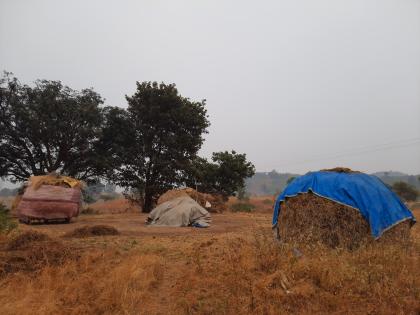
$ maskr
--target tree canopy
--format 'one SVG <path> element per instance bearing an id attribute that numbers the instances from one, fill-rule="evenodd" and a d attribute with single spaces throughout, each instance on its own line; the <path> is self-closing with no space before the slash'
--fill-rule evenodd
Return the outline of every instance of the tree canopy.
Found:
<path id="1" fill-rule="evenodd" d="M 85 179 L 98 175 L 98 167 L 99 157 L 95 152 L 95 146 L 99 138 L 102 120 L 100 105 L 103 101 L 100 95 L 91 89 L 85 89 L 77 91 L 65 86 L 59 81 L 38 80 L 33 87 L 23 85 L 8 72 L 0 80 L 0 177 L 7 177 L 14 182 L 26 180 L 30 175 L 42 175 L 54 171 L 81 179 Z"/>
<path id="2" fill-rule="evenodd" d="M 121 109 L 113 108 L 107 110 L 103 135 L 103 147 L 110 151 L 114 165 L 112 173 L 108 175 L 116 184 L 126 188 L 126 192 L 131 194 L 133 198 L 141 203 L 145 212 L 150 211 L 154 203 L 160 194 L 182 182 L 182 172 L 187 166 L 190 160 L 194 159 L 204 140 L 203 136 L 207 131 L 209 124 L 204 100 L 200 102 L 194 102 L 180 95 L 174 84 L 159 84 L 155 82 L 137 82 L 137 91 L 131 96 L 126 96 L 128 107 L 126 111 Z"/>
<path id="3" fill-rule="evenodd" d="M 255 168 L 253 164 L 246 159 L 246 154 L 240 154 L 233 151 L 229 152 L 225 151 L 223 152 L 215 152 L 212 156 L 212 162 L 200 157 L 194 159 L 186 173 L 185 180 L 187 185 L 193 187 L 197 187 L 199 191 L 208 193 L 219 194 L 226 198 L 231 195 L 235 195 L 239 191 L 245 187 L 245 179 L 254 175 L 255 173 Z"/>

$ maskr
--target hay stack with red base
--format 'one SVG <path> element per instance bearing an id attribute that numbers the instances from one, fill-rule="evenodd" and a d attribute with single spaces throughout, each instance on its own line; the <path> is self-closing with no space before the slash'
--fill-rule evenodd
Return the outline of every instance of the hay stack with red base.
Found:
<path id="1" fill-rule="evenodd" d="M 45 176 L 35 176 L 31 177 L 26 188 L 21 196 L 18 196 L 16 200 L 16 211 L 20 221 L 26 223 L 30 223 L 35 220 L 45 222 L 59 220 L 69 222 L 74 217 L 78 216 L 81 205 L 81 182 L 69 177 L 54 175 L 47 175 Z"/>

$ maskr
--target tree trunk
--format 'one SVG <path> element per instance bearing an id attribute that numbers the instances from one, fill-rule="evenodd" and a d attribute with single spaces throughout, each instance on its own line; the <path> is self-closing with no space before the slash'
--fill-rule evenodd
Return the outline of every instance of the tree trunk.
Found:
<path id="1" fill-rule="evenodd" d="M 153 197 L 151 193 L 146 189 L 144 199 L 143 207 L 142 212 L 146 213 L 150 213 L 153 207 Z"/>

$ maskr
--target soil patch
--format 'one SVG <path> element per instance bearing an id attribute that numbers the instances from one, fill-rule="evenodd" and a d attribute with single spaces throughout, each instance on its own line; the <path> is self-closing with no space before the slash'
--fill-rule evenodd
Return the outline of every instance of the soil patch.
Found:
<path id="1" fill-rule="evenodd" d="M 99 236 L 115 235 L 119 235 L 120 233 L 117 229 L 111 226 L 105 225 L 95 225 L 93 226 L 88 226 L 77 228 L 74 230 L 64 235 L 66 237 L 72 237 L 81 238 Z"/>

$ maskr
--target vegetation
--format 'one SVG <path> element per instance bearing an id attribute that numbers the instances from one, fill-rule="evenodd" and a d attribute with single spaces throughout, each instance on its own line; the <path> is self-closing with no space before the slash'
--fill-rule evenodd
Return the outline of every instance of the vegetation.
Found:
<path id="1" fill-rule="evenodd" d="M 12 219 L 10 215 L 9 210 L 4 204 L 0 202 L 0 233 L 8 233 L 17 227 L 17 223 Z"/>
<path id="2" fill-rule="evenodd" d="M 237 202 L 239 203 L 234 203 L 231 207 L 231 208 L 233 212 L 252 212 L 255 208 L 256 207 L 252 204 L 247 202 Z"/>
<path id="3" fill-rule="evenodd" d="M 62 260 L 63 248 L 59 247 L 60 253 L 50 253 L 52 244 L 48 244 L 38 259 L 42 259 L 42 268 L 36 272 L 19 272 L 0 279 L 0 309 L 3 314 L 135 314 L 139 313 L 152 314 L 291 314 L 417 314 L 420 307 L 419 230 L 414 226 L 415 240 L 406 246 L 375 244 L 350 252 L 342 249 L 332 250 L 316 244 L 309 244 L 305 246 L 285 245 L 280 246 L 273 242 L 269 226 L 265 226 L 263 231 L 248 225 L 243 231 L 209 236 L 204 233 L 195 233 L 194 237 L 179 236 L 127 239 L 127 236 L 111 236 L 91 239 L 89 246 L 69 251 L 79 258 Z M 78 239 L 68 238 L 67 242 L 76 246 L 82 244 Z M 61 260 L 43 258 L 49 255 L 59 256 Z M 165 292 L 165 299 L 161 298 L 161 292 Z"/>
<path id="4" fill-rule="evenodd" d="M 412 186 L 404 182 L 397 182 L 392 185 L 392 188 L 397 195 L 401 197 L 404 201 L 415 201 L 419 195 L 419 192 Z"/>
<path id="5" fill-rule="evenodd" d="M 8 72 L 0 80 L 0 177 L 7 177 L 13 181 L 23 181 L 32 175 L 42 175 L 54 171 L 81 179 L 86 179 L 98 174 L 98 168 L 100 164 L 100 157 L 96 152 L 95 147 L 98 141 L 102 119 L 101 110 L 99 106 L 103 101 L 99 94 L 90 89 L 77 91 L 65 86 L 59 81 L 37 80 L 34 87 L 23 85 Z"/>
<path id="6" fill-rule="evenodd" d="M 229 152 L 226 151 L 213 153 L 211 162 L 199 157 L 194 160 L 186 173 L 186 182 L 187 186 L 198 187 L 198 190 L 206 193 L 219 194 L 226 198 L 237 193 L 245 189 L 245 179 L 251 177 L 255 174 L 255 168 L 253 164 L 246 159 L 246 154 L 240 154 L 233 151 Z"/>
<path id="7" fill-rule="evenodd" d="M 112 154 L 112 173 L 108 174 L 109 178 L 118 185 L 126 188 L 126 194 L 142 205 L 142 210 L 149 213 L 160 194 L 182 183 L 181 173 L 187 166 L 190 160 L 194 159 L 204 140 L 203 136 L 207 131 L 209 124 L 207 117 L 204 100 L 200 102 L 194 102 L 180 95 L 175 85 L 152 82 L 137 83 L 137 89 L 134 95 L 126 97 L 128 102 L 128 107 L 126 111 L 118 108 L 109 109 L 106 116 L 106 122 L 103 133 L 102 146 Z"/>

